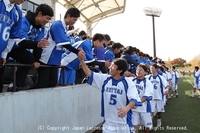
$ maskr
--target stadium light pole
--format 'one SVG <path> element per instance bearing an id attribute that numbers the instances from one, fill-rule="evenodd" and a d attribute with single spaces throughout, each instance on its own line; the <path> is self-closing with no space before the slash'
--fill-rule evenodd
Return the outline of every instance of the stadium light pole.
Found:
<path id="1" fill-rule="evenodd" d="M 153 31 L 153 56 L 156 57 L 156 49 L 155 34 L 155 25 L 154 18 L 156 17 L 160 17 L 160 16 L 162 12 L 162 10 L 158 8 L 148 7 L 147 7 L 143 9 L 146 15 L 147 16 L 151 16 L 152 17 Z"/>

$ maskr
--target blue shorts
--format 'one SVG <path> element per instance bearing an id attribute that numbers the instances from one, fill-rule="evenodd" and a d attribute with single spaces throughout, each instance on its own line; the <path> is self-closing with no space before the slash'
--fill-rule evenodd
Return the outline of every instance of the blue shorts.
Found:
<path id="1" fill-rule="evenodd" d="M 64 77 L 63 75 L 63 71 L 60 72 L 59 83 L 61 85 L 66 85 L 71 84 L 72 86 L 75 82 L 76 74 L 76 70 L 69 69 L 67 68 L 62 69 L 64 70 Z"/>

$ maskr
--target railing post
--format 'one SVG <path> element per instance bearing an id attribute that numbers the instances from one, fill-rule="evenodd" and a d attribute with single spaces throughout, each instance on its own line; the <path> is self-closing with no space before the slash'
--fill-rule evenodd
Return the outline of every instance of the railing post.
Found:
<path id="1" fill-rule="evenodd" d="M 13 91 L 16 92 L 16 75 L 17 67 L 15 66 L 13 66 Z M 16 63 L 15 59 L 14 62 L 15 63 Z"/>
<path id="2" fill-rule="evenodd" d="M 62 79 L 63 79 L 62 83 L 63 81 L 62 86 L 65 86 L 64 82 L 65 84 L 65 69 L 64 71 L 65 67 L 61 67 Z"/>

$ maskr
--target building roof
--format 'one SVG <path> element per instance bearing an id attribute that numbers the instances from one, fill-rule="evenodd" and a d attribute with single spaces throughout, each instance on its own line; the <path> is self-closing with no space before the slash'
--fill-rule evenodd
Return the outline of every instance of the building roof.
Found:
<path id="1" fill-rule="evenodd" d="M 75 7 L 79 9 L 81 13 L 81 15 L 79 19 L 84 23 L 88 22 L 93 23 L 101 20 L 106 18 L 117 14 L 122 13 L 124 12 L 126 0 L 58 0 L 56 1 L 62 5 L 67 8 L 71 7 Z"/>

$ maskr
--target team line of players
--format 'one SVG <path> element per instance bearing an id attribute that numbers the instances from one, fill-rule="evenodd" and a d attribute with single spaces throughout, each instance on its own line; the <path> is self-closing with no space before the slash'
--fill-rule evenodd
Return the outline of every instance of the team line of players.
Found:
<path id="1" fill-rule="evenodd" d="M 147 74 L 148 70 L 145 64 L 138 64 L 136 72 L 136 77 L 127 77 L 123 75 L 127 69 L 127 65 L 126 60 L 120 58 L 116 58 L 112 63 L 109 69 L 109 74 L 104 74 L 92 72 L 87 66 L 83 60 L 79 59 L 82 67 L 85 73 L 89 78 L 88 83 L 97 88 L 101 90 L 102 95 L 102 99 L 101 104 L 102 105 L 101 112 L 101 116 L 104 117 L 105 121 L 103 125 L 103 129 L 105 133 L 110 132 L 122 133 L 138 132 L 138 126 L 143 124 L 145 133 L 148 133 L 153 126 L 152 120 L 154 116 L 154 112 L 157 112 L 158 117 L 157 122 L 157 127 L 161 127 L 161 114 L 165 111 L 164 107 L 166 102 L 166 97 L 168 93 L 169 88 L 172 88 L 173 92 L 177 91 L 174 96 L 177 97 L 178 95 L 178 83 L 179 75 L 174 66 L 171 72 L 166 71 L 161 73 L 157 64 L 152 64 L 150 67 L 150 74 Z"/>

